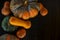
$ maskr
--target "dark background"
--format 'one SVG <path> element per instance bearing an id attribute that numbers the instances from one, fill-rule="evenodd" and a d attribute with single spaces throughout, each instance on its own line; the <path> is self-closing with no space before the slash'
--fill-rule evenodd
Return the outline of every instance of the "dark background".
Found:
<path id="1" fill-rule="evenodd" d="M 34 18 L 30 20 L 32 22 L 32 26 L 31 29 L 27 30 L 27 34 L 25 38 L 21 40 L 59 40 L 60 38 L 60 8 L 59 4 L 60 6 L 59 0 L 40 0 L 41 3 L 47 8 L 49 12 L 48 15 L 47 15 L 43 17 L 39 14 L 39 15 Z M 0 13 L 0 35 L 2 35 L 6 33 L 12 34 L 13 33 L 14 34 L 16 32 L 8 33 L 10 32 L 5 32 L 1 27 L 1 22 L 5 16 L 4 16 Z M 8 0 L 0 0 L 0 11 L 1 13 L 1 10 L 5 1 L 10 1 Z"/>

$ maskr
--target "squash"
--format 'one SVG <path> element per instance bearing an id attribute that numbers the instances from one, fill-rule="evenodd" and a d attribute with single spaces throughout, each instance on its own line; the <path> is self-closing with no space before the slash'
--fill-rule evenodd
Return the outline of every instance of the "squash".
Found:
<path id="1" fill-rule="evenodd" d="M 24 38 L 26 35 L 26 30 L 25 29 L 22 29 L 18 30 L 16 34 L 18 38 Z"/>
<path id="2" fill-rule="evenodd" d="M 0 36 L 0 40 L 20 40 L 20 39 L 13 35 L 7 34 L 2 35 Z"/>
<path id="3" fill-rule="evenodd" d="M 1 13 L 5 16 L 9 15 L 10 13 L 10 4 L 7 0 L 4 4 L 4 6 L 1 11 Z"/>
<path id="4" fill-rule="evenodd" d="M 4 31 L 11 32 L 16 30 L 18 28 L 14 26 L 9 23 L 9 21 L 10 17 L 8 16 L 4 18 L 1 25 Z"/>
<path id="5" fill-rule="evenodd" d="M 40 8 L 40 13 L 42 16 L 46 16 L 48 13 L 48 11 L 42 4 L 41 2 L 39 6 Z"/>
<path id="6" fill-rule="evenodd" d="M 10 8 L 13 13 L 14 16 L 19 18 L 26 19 L 26 20 L 30 18 L 31 17 L 32 18 L 36 16 L 37 16 L 39 7 L 38 8 L 37 1 L 39 0 L 11 0 L 10 4 Z M 26 15 L 26 16 L 25 17 L 25 15 Z"/>
<path id="7" fill-rule="evenodd" d="M 22 27 L 26 29 L 32 28 L 31 27 L 31 22 L 29 21 L 25 21 L 20 19 L 13 16 L 11 18 L 10 16 L 9 22 L 10 24 L 15 26 L 18 27 Z"/>

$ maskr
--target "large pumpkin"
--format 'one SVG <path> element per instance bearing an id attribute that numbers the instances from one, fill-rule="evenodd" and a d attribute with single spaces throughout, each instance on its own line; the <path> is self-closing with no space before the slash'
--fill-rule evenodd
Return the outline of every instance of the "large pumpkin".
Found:
<path id="1" fill-rule="evenodd" d="M 40 10 L 39 5 L 37 2 L 39 0 L 11 0 L 10 7 L 11 11 L 13 12 L 14 16 L 25 19 L 28 19 L 36 16 L 37 15 L 39 10 Z"/>

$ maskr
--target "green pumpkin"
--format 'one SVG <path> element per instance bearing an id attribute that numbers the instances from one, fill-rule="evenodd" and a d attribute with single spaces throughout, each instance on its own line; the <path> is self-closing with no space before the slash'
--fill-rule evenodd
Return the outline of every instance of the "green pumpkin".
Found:
<path id="1" fill-rule="evenodd" d="M 8 16 L 4 18 L 1 25 L 2 25 L 3 30 L 9 32 L 15 31 L 17 28 L 18 27 L 15 27 L 9 24 L 9 18 L 11 17 Z"/>
<path id="2" fill-rule="evenodd" d="M 16 36 L 7 34 L 2 35 L 0 36 L 0 40 L 19 40 Z"/>

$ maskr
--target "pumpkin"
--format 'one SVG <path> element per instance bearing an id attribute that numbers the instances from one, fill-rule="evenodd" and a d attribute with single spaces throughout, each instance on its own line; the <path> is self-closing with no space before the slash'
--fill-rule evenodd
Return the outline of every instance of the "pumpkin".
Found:
<path id="1" fill-rule="evenodd" d="M 22 29 L 18 30 L 16 34 L 18 38 L 24 38 L 26 35 L 26 30 L 25 29 Z"/>
<path id="2" fill-rule="evenodd" d="M 8 34 L 5 34 L 0 36 L 0 40 L 21 40 L 16 37 L 16 36 Z"/>
<path id="3" fill-rule="evenodd" d="M 8 16 L 4 18 L 2 22 L 2 25 L 1 25 L 4 31 L 11 32 L 16 30 L 18 28 L 14 26 L 9 23 L 9 18 L 11 17 Z"/>
<path id="4" fill-rule="evenodd" d="M 13 15 L 20 18 L 27 19 L 35 17 L 38 13 L 39 9 L 40 11 L 39 6 L 37 2 L 39 0 L 11 0 L 10 4 L 10 8 L 13 13 Z"/>

